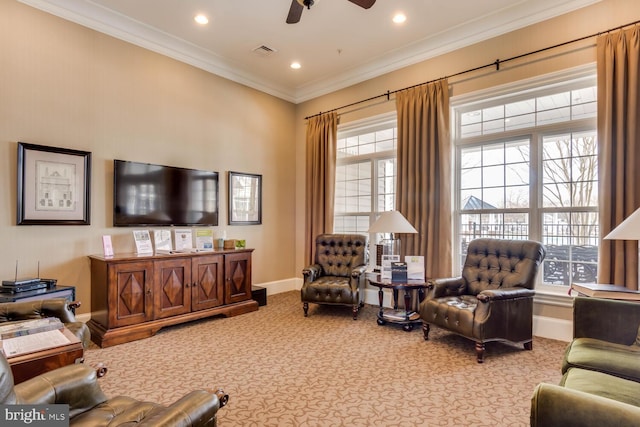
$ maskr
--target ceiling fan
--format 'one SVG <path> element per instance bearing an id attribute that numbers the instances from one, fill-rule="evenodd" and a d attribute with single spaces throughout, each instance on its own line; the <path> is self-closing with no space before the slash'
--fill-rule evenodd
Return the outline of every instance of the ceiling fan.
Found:
<path id="1" fill-rule="evenodd" d="M 299 23 L 304 7 L 310 8 L 314 5 L 314 0 L 292 0 L 289 12 L 286 21 L 289 24 Z M 365 9 L 368 9 L 373 6 L 376 0 L 347 0 L 352 3 L 357 5 Z"/>

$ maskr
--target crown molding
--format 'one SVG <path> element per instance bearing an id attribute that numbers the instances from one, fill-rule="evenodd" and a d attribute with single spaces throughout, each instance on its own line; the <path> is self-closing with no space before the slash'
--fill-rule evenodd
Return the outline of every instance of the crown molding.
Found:
<path id="1" fill-rule="evenodd" d="M 224 78 L 296 104 L 336 91 L 426 60 L 521 28 L 596 3 L 602 0 L 574 0 L 556 1 L 551 7 L 545 2 L 529 2 L 518 20 L 506 8 L 425 39 L 414 42 L 410 46 L 386 53 L 378 58 L 344 72 L 294 88 L 281 86 L 241 69 L 237 64 L 214 53 L 101 6 L 89 0 L 17 0 L 22 3 L 67 20 L 204 70 Z"/>

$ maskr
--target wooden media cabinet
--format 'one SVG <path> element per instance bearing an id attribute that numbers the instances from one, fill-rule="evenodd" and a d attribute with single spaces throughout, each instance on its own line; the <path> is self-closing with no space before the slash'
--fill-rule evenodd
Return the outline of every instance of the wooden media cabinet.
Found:
<path id="1" fill-rule="evenodd" d="M 87 324 L 91 332 L 92 341 L 101 347 L 106 347 L 152 336 L 163 327 L 217 315 L 234 316 L 258 310 L 258 302 L 252 299 L 251 284 L 251 256 L 254 249 L 234 249 L 164 255 L 117 255 L 113 257 L 91 256 L 91 319 Z"/>

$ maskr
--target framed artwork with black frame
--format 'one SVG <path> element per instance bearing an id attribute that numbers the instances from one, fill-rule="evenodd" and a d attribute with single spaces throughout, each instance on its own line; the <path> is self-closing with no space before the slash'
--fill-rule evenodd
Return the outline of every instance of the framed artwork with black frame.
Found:
<path id="1" fill-rule="evenodd" d="M 228 171 L 228 199 L 229 203 L 228 222 L 229 225 L 253 225 L 262 223 L 262 175 L 236 172 Z"/>
<path id="2" fill-rule="evenodd" d="M 31 144 L 19 142 L 17 158 L 18 162 L 17 197 L 17 225 L 90 225 L 90 192 L 91 152 Z"/>

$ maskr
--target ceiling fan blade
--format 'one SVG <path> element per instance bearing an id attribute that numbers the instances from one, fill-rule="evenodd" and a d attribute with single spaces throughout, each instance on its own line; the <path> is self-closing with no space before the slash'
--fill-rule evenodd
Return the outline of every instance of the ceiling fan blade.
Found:
<path id="1" fill-rule="evenodd" d="M 349 0 L 350 2 L 359 6 L 365 9 L 369 9 L 371 7 L 375 4 L 376 0 Z"/>
<path id="2" fill-rule="evenodd" d="M 287 24 L 292 24 L 297 23 L 300 21 L 304 6 L 297 2 L 297 0 L 292 0 L 289 12 L 286 21 Z"/>

